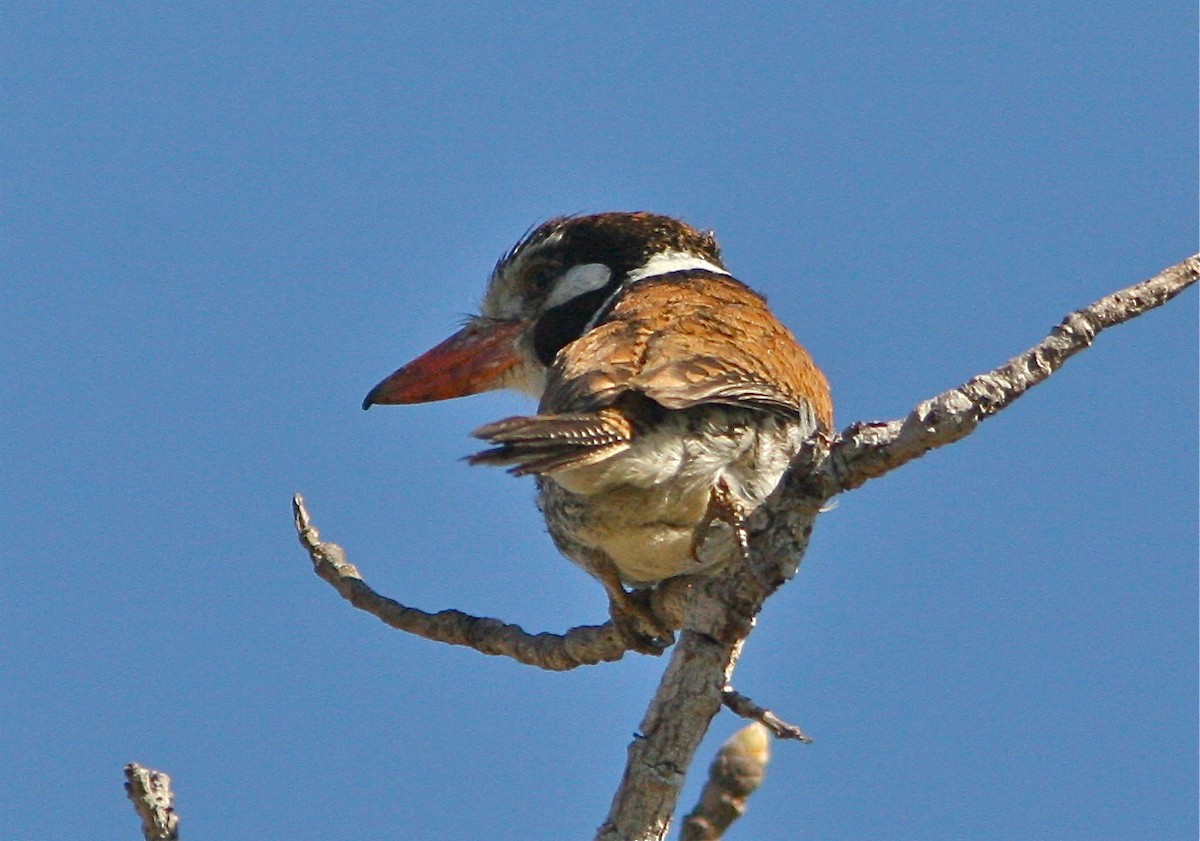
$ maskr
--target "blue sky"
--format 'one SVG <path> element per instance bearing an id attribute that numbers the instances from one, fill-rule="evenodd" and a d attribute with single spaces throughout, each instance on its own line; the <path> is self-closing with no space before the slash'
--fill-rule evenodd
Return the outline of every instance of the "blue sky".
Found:
<path id="1" fill-rule="evenodd" d="M 378 379 L 449 333 L 475 307 L 491 264 L 530 225 L 558 213 L 650 209 L 716 229 L 733 272 L 766 294 L 833 382 L 839 424 L 889 418 L 1034 344 L 1066 313 L 1196 251 L 1196 13 L 1193 3 L 958 4 L 944 3 L 560 5 L 297 4 L 223 3 L 162 5 L 9 3 L 1 12 L 4 372 L 0 528 L 6 549 L 0 664 L 0 836 L 133 838 L 137 824 L 121 790 L 121 766 L 132 759 L 173 773 L 188 838 L 587 838 L 606 812 L 631 737 L 665 662 L 645 657 L 554 675 L 404 636 L 351 609 L 314 576 L 291 531 L 289 498 L 304 491 L 317 522 L 382 592 L 426 610 L 454 607 L 554 632 L 605 618 L 602 588 L 556 554 L 533 508 L 531 483 L 463 464 L 474 426 L 530 408 L 515 394 L 361 413 L 358 402 Z M 1193 838 L 1197 817 L 1197 300 L 1194 292 L 1110 334 L 973 436 L 843 498 L 819 523 L 799 577 L 769 602 L 736 676 L 739 688 L 808 729 L 813 746 L 782 745 L 735 838 Z M 739 722 L 718 717 L 685 796 L 690 808 L 709 757 Z"/>

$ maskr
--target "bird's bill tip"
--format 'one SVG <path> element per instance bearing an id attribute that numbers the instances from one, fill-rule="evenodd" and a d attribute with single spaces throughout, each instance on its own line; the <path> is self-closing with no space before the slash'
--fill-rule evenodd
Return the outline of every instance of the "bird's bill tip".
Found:
<path id="1" fill-rule="evenodd" d="M 474 320 L 458 332 L 402 367 L 374 387 L 362 402 L 365 410 L 376 404 L 407 404 L 437 401 L 473 394 L 497 388 L 503 384 L 504 375 L 522 362 L 516 347 L 516 341 L 527 325 L 520 322 Z"/>

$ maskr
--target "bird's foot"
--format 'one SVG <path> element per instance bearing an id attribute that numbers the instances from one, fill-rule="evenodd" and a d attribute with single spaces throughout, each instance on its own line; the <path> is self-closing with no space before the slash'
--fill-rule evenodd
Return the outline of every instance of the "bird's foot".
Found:
<path id="1" fill-rule="evenodd" d="M 630 649 L 645 654 L 658 655 L 675 643 L 674 632 L 654 611 L 651 599 L 652 590 L 647 589 L 629 592 L 622 589 L 623 598 L 610 592 L 610 615 L 616 628 Z"/>
<path id="2" fill-rule="evenodd" d="M 702 568 L 714 567 L 732 560 L 743 563 L 749 563 L 749 550 L 748 537 L 745 527 L 745 511 L 731 493 L 725 481 L 721 479 L 712 490 L 704 517 L 696 529 L 692 550 L 693 556 Z"/>

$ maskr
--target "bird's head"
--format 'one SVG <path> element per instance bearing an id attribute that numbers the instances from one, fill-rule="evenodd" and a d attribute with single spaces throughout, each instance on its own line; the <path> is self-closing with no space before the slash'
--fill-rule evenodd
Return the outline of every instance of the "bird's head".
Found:
<path id="1" fill-rule="evenodd" d="M 560 350 L 600 323 L 625 288 L 641 280 L 681 271 L 703 270 L 727 275 L 713 233 L 701 232 L 673 218 L 647 213 L 614 212 L 554 219 L 532 230 L 501 258 L 494 269 L 478 316 L 472 317 L 460 331 L 391 374 L 371 390 L 362 405 L 419 403 L 452 398 L 500 388 L 513 388 L 539 397 L 544 389 L 547 370 Z"/>

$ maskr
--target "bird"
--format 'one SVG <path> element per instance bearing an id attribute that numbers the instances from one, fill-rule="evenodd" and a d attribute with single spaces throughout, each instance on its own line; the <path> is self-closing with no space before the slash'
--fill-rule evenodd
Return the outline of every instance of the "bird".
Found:
<path id="1" fill-rule="evenodd" d="M 467 458 L 470 464 L 504 466 L 515 476 L 536 476 L 538 504 L 556 548 L 605 586 L 611 617 L 633 649 L 659 651 L 674 639 L 645 596 L 651 587 L 678 576 L 708 573 L 747 551 L 743 521 L 773 491 L 806 438 L 833 430 L 833 404 L 828 381 L 809 354 L 769 309 L 765 300 L 726 269 L 714 232 L 698 230 L 675 218 L 647 212 L 608 212 L 554 218 L 530 230 L 495 264 L 479 311 L 456 333 L 377 383 L 362 405 L 423 403 L 509 387 L 539 399 L 537 413 L 488 423 L 471 433 L 491 446 Z"/>

